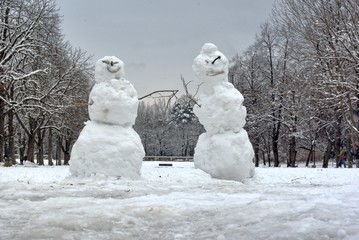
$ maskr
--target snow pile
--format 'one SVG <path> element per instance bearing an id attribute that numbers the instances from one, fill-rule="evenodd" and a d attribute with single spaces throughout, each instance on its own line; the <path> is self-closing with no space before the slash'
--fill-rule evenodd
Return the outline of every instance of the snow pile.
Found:
<path id="1" fill-rule="evenodd" d="M 141 171 L 141 179 L 134 181 L 109 177 L 79 178 L 69 177 L 68 166 L 15 166 L 10 168 L 0 167 L 0 238 L 13 240 L 34 239 L 121 239 L 176 240 L 194 239 L 198 240 L 217 239 L 235 240 L 240 239 L 252 240 L 277 239 L 313 239 L 320 240 L 337 239 L 354 240 L 359 239 L 358 227 L 359 223 L 359 169 L 313 168 L 256 168 L 256 176 L 243 182 L 219 180 L 212 178 L 204 172 L 194 167 L 193 163 L 183 162 L 173 162 L 173 167 L 159 167 L 159 162 L 144 162 Z"/>
<path id="2" fill-rule="evenodd" d="M 254 166 L 253 162 L 254 152 L 246 131 L 243 128 L 245 124 L 246 113 L 246 109 L 242 104 L 244 99 L 241 93 L 235 89 L 233 85 L 228 82 L 228 60 L 217 48 L 214 44 L 206 43 L 202 48 L 200 54 L 194 59 L 193 66 L 193 70 L 198 79 L 202 82 L 201 91 L 199 98 L 199 106 L 195 106 L 194 111 L 207 131 L 200 136 L 195 150 L 194 159 L 195 166 L 210 174 L 212 177 L 230 180 L 242 180 L 246 178 L 254 176 Z"/>
<path id="3" fill-rule="evenodd" d="M 115 57 L 105 57 L 97 61 L 95 71 L 95 79 L 96 83 L 91 91 L 89 98 L 89 115 L 91 120 L 86 122 L 84 128 L 72 149 L 70 163 L 70 171 L 73 176 L 87 176 L 98 175 L 129 178 L 137 180 L 140 176 L 140 171 L 145 153 L 140 139 L 137 133 L 133 130 L 132 125 L 134 125 L 137 114 L 138 100 L 137 93 L 131 83 L 124 78 L 124 63 L 119 59 Z"/>

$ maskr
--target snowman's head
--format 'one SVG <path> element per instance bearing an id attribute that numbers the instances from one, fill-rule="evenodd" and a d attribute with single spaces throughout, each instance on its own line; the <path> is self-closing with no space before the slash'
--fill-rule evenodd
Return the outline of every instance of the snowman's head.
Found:
<path id="1" fill-rule="evenodd" d="M 121 60 L 114 56 L 106 56 L 101 59 L 100 59 L 96 62 L 95 71 L 95 81 L 98 83 L 108 81 L 112 79 L 119 79 L 124 78 L 125 75 L 124 70 L 124 64 Z"/>
<path id="2" fill-rule="evenodd" d="M 227 81 L 228 69 L 228 60 L 218 49 L 215 44 L 209 43 L 205 43 L 199 55 L 195 58 L 192 66 L 194 73 L 200 80 L 218 82 Z"/>

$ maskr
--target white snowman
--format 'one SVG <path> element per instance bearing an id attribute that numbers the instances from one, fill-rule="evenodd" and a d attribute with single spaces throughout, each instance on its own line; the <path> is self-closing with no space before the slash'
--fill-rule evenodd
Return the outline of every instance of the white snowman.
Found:
<path id="1" fill-rule="evenodd" d="M 243 128 L 246 122 L 246 109 L 242 104 L 244 99 L 242 95 L 232 84 L 228 82 L 228 60 L 217 48 L 214 44 L 206 43 L 202 48 L 201 52 L 194 60 L 192 67 L 195 75 L 202 84 L 199 97 L 199 106 L 195 106 L 194 111 L 207 131 L 199 137 L 194 156 L 194 163 L 196 167 L 208 173 L 215 178 L 231 180 L 242 180 L 254 176 L 255 169 L 253 162 L 254 153 L 252 145 L 249 140 L 247 132 Z"/>
<path id="2" fill-rule="evenodd" d="M 89 96 L 89 115 L 91 120 L 103 123 L 126 126 L 130 126 L 134 125 L 137 114 L 138 102 L 138 98 L 137 93 L 133 86 L 129 81 L 125 79 L 124 68 L 124 64 L 120 59 L 113 57 L 105 57 L 97 61 L 95 68 L 95 84 L 92 89 Z"/>
<path id="3" fill-rule="evenodd" d="M 89 96 L 89 115 L 91 120 L 86 122 L 84 128 L 72 149 L 70 163 L 70 173 L 74 176 L 88 176 L 99 175 L 135 179 L 139 179 L 143 158 L 145 154 L 140 138 L 133 128 L 137 114 L 138 102 L 137 92 L 129 81 L 125 79 L 124 68 L 124 63 L 119 59 L 113 56 L 107 56 L 97 61 L 95 68 L 95 84 L 92 89 Z"/>

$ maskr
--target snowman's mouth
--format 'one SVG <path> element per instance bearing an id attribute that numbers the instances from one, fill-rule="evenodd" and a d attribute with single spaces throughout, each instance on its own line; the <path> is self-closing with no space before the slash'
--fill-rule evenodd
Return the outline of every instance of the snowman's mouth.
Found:
<path id="1" fill-rule="evenodd" d="M 107 70 L 112 73 L 114 73 L 118 72 L 121 68 L 120 66 L 107 66 Z"/>
<path id="2" fill-rule="evenodd" d="M 224 74 L 225 73 L 223 69 L 222 71 L 210 71 L 205 74 L 208 76 L 218 76 L 216 75 Z"/>
<path id="3" fill-rule="evenodd" d="M 102 62 L 107 64 L 107 70 L 112 73 L 116 73 L 117 72 L 121 69 L 121 66 L 115 64 L 117 64 L 120 62 L 116 61 L 103 60 Z"/>

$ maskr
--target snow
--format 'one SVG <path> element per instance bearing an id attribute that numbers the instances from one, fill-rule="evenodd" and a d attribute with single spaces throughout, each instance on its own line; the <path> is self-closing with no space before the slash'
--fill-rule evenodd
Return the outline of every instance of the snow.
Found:
<path id="1" fill-rule="evenodd" d="M 194 59 L 192 67 L 194 73 L 196 77 L 200 80 L 202 84 L 200 90 L 203 93 L 212 94 L 212 87 L 218 83 L 222 83 L 223 81 L 227 81 L 228 73 L 228 67 L 229 65 L 228 60 L 223 53 L 221 53 L 215 45 L 211 43 L 206 43 L 202 48 L 199 55 Z M 216 58 L 221 57 L 218 59 Z"/>
<path id="2" fill-rule="evenodd" d="M 209 94 L 201 94 L 198 102 L 201 107 L 195 104 L 194 111 L 200 120 L 201 124 L 205 127 L 206 131 L 211 134 L 215 134 L 219 132 L 230 131 L 238 132 L 239 130 L 243 128 L 246 122 L 245 118 L 246 114 L 246 108 L 242 104 L 244 100 L 243 96 L 235 89 L 231 83 L 227 82 L 224 82 L 213 87 L 213 93 Z"/>
<path id="3" fill-rule="evenodd" d="M 95 82 L 98 83 L 105 82 L 109 80 L 110 79 L 118 79 L 118 80 L 125 77 L 124 64 L 124 62 L 118 58 L 114 56 L 105 56 L 97 61 L 95 65 Z"/>
<path id="4" fill-rule="evenodd" d="M 85 126 L 73 147 L 71 155 L 70 166 L 71 174 L 75 176 L 85 176 L 100 175 L 118 177 L 125 177 L 133 179 L 139 178 L 140 174 L 140 170 L 144 153 L 143 147 L 139 136 L 132 127 L 124 127 L 120 125 L 112 125 L 101 123 L 94 121 L 88 121 Z"/>
<path id="5" fill-rule="evenodd" d="M 131 179 L 139 179 L 142 160 L 145 155 L 144 149 L 139 136 L 132 127 L 137 116 L 138 100 L 137 92 L 131 83 L 124 78 L 124 63 L 116 57 L 112 56 L 106 56 L 96 62 L 95 73 L 95 84 L 89 95 L 89 104 L 88 108 L 90 119 L 80 134 L 72 149 L 70 163 L 70 171 L 73 176 L 92 176 L 99 175 L 117 177 L 125 177 Z"/>
<path id="6" fill-rule="evenodd" d="M 255 176 L 242 182 L 215 179 L 195 167 L 192 162 L 173 162 L 173 167 L 159 167 L 159 162 L 143 162 L 142 177 L 138 180 L 119 179 L 97 175 L 90 178 L 81 178 L 69 176 L 69 166 L 39 166 L 27 164 L 23 166 L 19 165 L 10 168 L 0 167 L 0 239 L 160 239 L 327 239 L 359 239 L 359 169 L 283 168 L 257 168 Z"/>
<path id="7" fill-rule="evenodd" d="M 112 79 L 108 81 L 95 84 L 90 93 L 89 98 L 89 115 L 91 120 L 104 123 L 122 125 L 130 126 L 134 125 L 137 114 L 137 109 L 139 103 L 137 93 L 132 84 L 128 80 L 124 79 L 116 80 L 118 79 Z"/>
<path id="8" fill-rule="evenodd" d="M 213 43 L 206 43 L 202 48 L 200 54 L 194 59 L 192 67 L 197 78 L 203 83 L 201 86 L 198 104 L 194 108 L 194 112 L 206 131 L 199 138 L 195 149 L 194 162 L 196 167 L 208 173 L 215 178 L 230 180 L 241 180 L 254 176 L 255 170 L 253 162 L 254 152 L 247 133 L 243 128 L 246 122 L 246 109 L 242 104 L 244 100 L 242 95 L 232 84 L 228 82 L 228 68 L 229 64 L 228 60 L 218 49 Z"/>
<path id="9" fill-rule="evenodd" d="M 228 131 L 222 133 L 211 135 L 204 133 L 200 135 L 195 151 L 195 166 L 199 166 L 199 168 L 210 174 L 212 177 L 221 179 L 232 180 L 240 180 L 254 176 L 254 169 L 252 160 L 253 156 L 252 144 L 248 140 L 248 136 L 246 131 L 243 129 L 236 133 Z"/>

